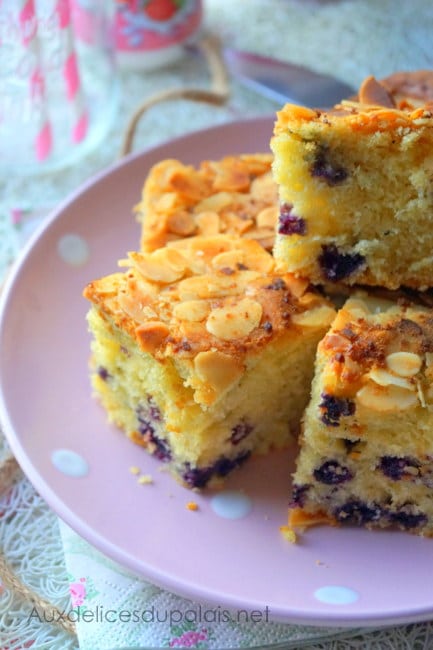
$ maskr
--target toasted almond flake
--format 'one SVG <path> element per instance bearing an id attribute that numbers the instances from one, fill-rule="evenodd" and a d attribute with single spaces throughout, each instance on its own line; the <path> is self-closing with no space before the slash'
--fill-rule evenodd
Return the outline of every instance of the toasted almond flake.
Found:
<path id="1" fill-rule="evenodd" d="M 207 211 L 198 214 L 195 219 L 200 235 L 205 236 L 210 236 L 217 235 L 220 230 L 220 219 L 217 213 L 211 211 Z"/>
<path id="2" fill-rule="evenodd" d="M 214 257 L 211 263 L 213 268 L 218 269 L 224 268 L 228 268 L 237 269 L 238 265 L 243 264 L 245 260 L 245 256 L 243 251 L 238 249 L 234 249 L 236 250 L 222 252 Z"/>
<path id="3" fill-rule="evenodd" d="M 256 218 L 257 226 L 260 228 L 266 228 L 275 229 L 276 224 L 278 216 L 278 206 L 271 206 L 266 208 L 265 208 L 259 212 Z"/>
<path id="4" fill-rule="evenodd" d="M 140 346 L 145 352 L 154 353 L 156 350 L 164 341 L 169 334 L 169 329 L 166 324 L 159 321 L 148 321 L 150 322 L 144 323 L 136 328 L 135 332 Z"/>
<path id="5" fill-rule="evenodd" d="M 146 304 L 146 300 L 151 300 L 147 297 L 133 293 L 120 292 L 118 295 L 118 303 L 121 310 L 134 320 L 140 323 L 150 318 L 154 318 L 158 315 L 151 307 Z"/>
<path id="6" fill-rule="evenodd" d="M 378 385 L 374 383 L 369 383 L 358 391 L 356 397 L 359 404 L 374 411 L 383 412 L 398 412 L 413 407 L 419 403 L 417 394 L 400 387 L 391 385 L 386 387 Z"/>
<path id="7" fill-rule="evenodd" d="M 199 382 L 206 384 L 214 391 L 220 393 L 229 388 L 232 384 L 238 380 L 243 373 L 243 365 L 236 359 L 224 353 L 217 350 L 202 351 L 195 357 L 194 366 Z"/>
<path id="8" fill-rule="evenodd" d="M 210 311 L 210 306 L 205 300 L 191 300 L 176 304 L 172 312 L 177 319 L 192 322 L 198 322 L 204 320 L 208 315 Z"/>
<path id="9" fill-rule="evenodd" d="M 185 211 L 177 211 L 167 217 L 167 227 L 169 231 L 177 235 L 183 236 L 192 235 L 196 229 L 196 225 L 194 219 L 192 215 Z"/>
<path id="10" fill-rule="evenodd" d="M 151 253 L 130 253 L 129 256 L 135 267 L 145 278 L 154 281 L 164 283 L 169 283 L 178 280 L 183 276 L 188 264 L 188 260 L 182 252 L 174 248 L 166 247 L 157 250 Z"/>
<path id="11" fill-rule="evenodd" d="M 401 351 L 402 352 L 396 352 L 389 354 L 386 358 L 386 364 L 391 371 L 403 377 L 410 377 L 415 375 L 420 371 L 422 364 L 422 360 L 420 356 L 414 353 Z"/>
<path id="12" fill-rule="evenodd" d="M 431 352 L 426 352 L 425 354 L 426 366 L 429 367 L 432 365 L 433 365 L 433 353 Z"/>
<path id="13" fill-rule="evenodd" d="M 221 308 L 214 309 L 210 314 L 206 322 L 206 327 L 207 331 L 215 336 L 224 340 L 231 340 L 248 336 L 260 323 L 263 311 L 261 304 L 256 301 L 249 298 L 244 298 L 239 301 Z"/>
<path id="14" fill-rule="evenodd" d="M 381 386 L 389 386 L 394 385 L 411 391 L 415 391 L 416 389 L 415 385 L 413 384 L 406 378 L 398 376 L 386 370 L 379 368 L 374 368 L 368 373 L 368 377 L 377 384 Z"/>
<path id="15" fill-rule="evenodd" d="M 329 325 L 335 317 L 335 310 L 329 306 L 323 305 L 318 307 L 317 307 L 299 314 L 294 314 L 292 317 L 292 322 L 297 325 L 304 327 L 324 327 Z"/>

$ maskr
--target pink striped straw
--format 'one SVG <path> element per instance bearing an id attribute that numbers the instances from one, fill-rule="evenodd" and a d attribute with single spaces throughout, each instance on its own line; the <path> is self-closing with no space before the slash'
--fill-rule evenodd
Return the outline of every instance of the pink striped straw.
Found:
<path id="1" fill-rule="evenodd" d="M 40 107 L 40 114 L 37 134 L 34 143 L 34 147 L 36 158 L 40 163 L 46 160 L 52 151 L 52 128 L 48 117 L 46 97 L 45 79 L 42 67 L 39 38 L 38 37 L 38 22 L 36 13 L 34 0 L 23 0 L 20 7 L 19 20 L 23 45 L 33 54 L 35 65 L 30 78 L 30 98 L 33 105 L 37 103 Z"/>
<path id="2" fill-rule="evenodd" d="M 66 46 L 65 58 L 63 62 L 63 74 L 65 85 L 66 96 L 72 107 L 74 118 L 74 124 L 72 129 L 71 138 L 73 143 L 79 143 L 84 139 L 87 133 L 89 121 L 82 88 L 75 45 L 74 32 L 71 17 L 71 13 L 70 0 L 57 0 L 56 11 L 59 22 L 59 27 L 63 30 Z"/>

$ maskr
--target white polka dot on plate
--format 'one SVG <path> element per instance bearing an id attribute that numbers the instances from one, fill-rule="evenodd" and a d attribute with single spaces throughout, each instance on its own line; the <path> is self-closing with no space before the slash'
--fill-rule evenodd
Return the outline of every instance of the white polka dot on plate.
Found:
<path id="1" fill-rule="evenodd" d="M 89 470 L 89 466 L 85 459 L 77 453 L 71 450 L 65 449 L 57 449 L 52 452 L 51 456 L 51 460 L 55 468 L 62 473 L 68 476 L 79 478 L 87 475 Z"/>
<path id="2" fill-rule="evenodd" d="M 214 512 L 220 517 L 228 519 L 240 519 L 248 515 L 251 511 L 253 506 L 252 501 L 248 496 L 240 492 L 232 490 L 226 490 L 215 495 L 211 500 L 211 506 Z"/>
<path id="3" fill-rule="evenodd" d="M 321 602 L 329 604 L 340 605 L 350 604 L 355 602 L 359 599 L 359 595 L 356 591 L 344 586 L 332 585 L 328 585 L 317 589 L 314 593 L 315 598 Z"/>
<path id="4" fill-rule="evenodd" d="M 84 238 L 76 234 L 71 233 L 63 236 L 58 240 L 57 246 L 58 254 L 63 261 L 72 266 L 82 266 L 89 260 L 89 247 Z"/>

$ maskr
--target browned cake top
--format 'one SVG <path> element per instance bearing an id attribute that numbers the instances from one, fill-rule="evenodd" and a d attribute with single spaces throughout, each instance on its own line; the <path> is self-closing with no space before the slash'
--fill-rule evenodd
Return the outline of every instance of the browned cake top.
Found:
<path id="1" fill-rule="evenodd" d="M 426 308 L 395 305 L 379 313 L 373 313 L 369 310 L 368 301 L 352 298 L 339 312 L 329 332 L 319 345 L 319 355 L 324 362 L 323 382 L 325 394 L 356 399 L 365 406 L 377 411 L 396 411 L 419 402 L 424 405 L 433 401 L 433 392 L 430 387 L 433 381 L 433 312 Z"/>
<path id="2" fill-rule="evenodd" d="M 309 122 L 316 121 L 326 124 L 332 124 L 343 120 L 349 128 L 360 133 L 370 133 L 374 131 L 389 131 L 409 129 L 414 130 L 433 123 L 433 71 L 420 70 L 411 72 L 399 72 L 378 81 L 374 76 L 367 77 L 361 84 L 358 94 L 352 98 L 344 99 L 331 110 L 312 109 L 288 104 L 278 113 L 274 131 L 275 135 L 285 132 L 292 122 Z"/>
<path id="3" fill-rule="evenodd" d="M 257 240 L 268 250 L 272 249 L 277 212 L 277 188 L 271 173 L 272 155 L 264 154 L 228 156 L 218 161 L 203 161 L 198 168 L 173 159 L 161 161 L 151 169 L 144 185 L 142 199 L 135 209 L 142 224 L 142 250 L 149 251 L 162 247 L 169 241 L 192 236 L 210 236 L 221 233 L 239 235 Z"/>
<path id="4" fill-rule="evenodd" d="M 126 264 L 130 267 L 126 272 L 113 274 L 90 283 L 84 290 L 84 296 L 97 306 L 101 314 L 135 339 L 141 348 L 162 362 L 168 357 L 193 363 L 193 372 L 200 376 L 219 373 L 230 377 L 243 373 L 246 355 L 258 351 L 273 339 L 287 332 L 297 336 L 307 327 L 320 328 L 330 323 L 335 314 L 334 309 L 318 294 L 309 290 L 307 282 L 278 271 L 274 259 L 255 241 L 220 235 L 208 238 L 191 238 L 177 242 L 151 253 L 130 253 Z"/>

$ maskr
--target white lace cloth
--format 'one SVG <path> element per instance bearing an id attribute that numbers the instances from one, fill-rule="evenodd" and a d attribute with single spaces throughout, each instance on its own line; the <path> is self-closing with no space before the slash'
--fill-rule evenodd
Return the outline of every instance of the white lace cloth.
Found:
<path id="1" fill-rule="evenodd" d="M 251 0 L 235 3 L 231 0 L 205 0 L 205 26 L 233 45 L 305 64 L 318 70 L 336 75 L 355 86 L 370 73 L 380 77 L 399 69 L 433 67 L 430 57 L 433 22 L 433 6 L 430 0 L 413 0 L 409 4 L 392 0 Z M 129 609 L 188 610 L 199 606 L 159 589 L 132 575 L 100 554 L 59 521 L 25 478 L 21 478 L 10 491 L 0 498 L 0 545 L 11 566 L 27 585 L 66 613 L 84 605 L 121 604 Z M 208 648 L 264 646 L 277 643 L 282 648 L 302 648 L 334 650 L 365 649 L 376 650 L 425 649 L 433 647 L 433 624 L 427 623 L 398 627 L 377 631 L 336 630 L 271 624 L 252 629 L 247 626 L 208 625 L 205 634 L 199 626 L 148 625 L 144 626 L 81 623 L 77 625 L 78 638 L 69 635 L 57 625 L 41 620 L 30 604 L 14 593 L 0 586 L 0 650 L 19 650 L 23 648 L 77 650 L 79 638 L 81 650 L 105 650 L 123 647 L 199 647 Z M 140 101 L 156 91 L 185 84 L 205 87 L 208 81 L 205 64 L 197 58 L 181 61 L 165 71 L 123 74 L 118 122 L 104 145 L 75 168 L 33 182 L 0 177 L 0 279 L 36 224 L 40 222 L 46 211 L 98 170 L 114 161 L 119 150 L 125 119 Z M 148 112 L 141 123 L 136 136 L 136 150 L 153 145 L 185 132 L 241 117 L 274 112 L 278 107 L 233 83 L 231 100 L 224 108 L 179 101 L 162 104 Z M 0 454 L 6 453 L 6 443 L 0 435 Z"/>

